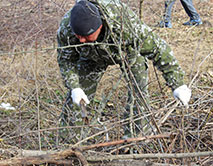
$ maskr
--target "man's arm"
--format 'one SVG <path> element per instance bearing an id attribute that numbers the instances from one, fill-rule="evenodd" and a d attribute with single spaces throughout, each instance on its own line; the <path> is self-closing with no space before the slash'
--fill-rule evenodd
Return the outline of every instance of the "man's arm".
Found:
<path id="1" fill-rule="evenodd" d="M 162 72 L 163 76 L 166 81 L 167 85 L 173 89 L 171 90 L 174 90 L 184 84 L 184 73 L 180 66 L 179 66 L 178 62 L 173 54 L 173 52 L 170 47 L 164 40 L 160 38 L 155 34 L 151 32 L 150 31 L 148 35 L 142 44 L 143 45 L 142 50 L 142 54 L 144 54 L 144 52 L 149 51 L 149 53 L 146 57 L 151 60 L 152 60 L 155 67 Z"/>
<path id="2" fill-rule="evenodd" d="M 180 100 L 184 105 L 188 107 L 188 103 L 191 97 L 191 90 L 184 83 L 184 73 L 182 70 L 173 54 L 173 52 L 167 43 L 162 39 L 157 36 L 157 35 L 150 32 L 150 34 L 146 39 L 143 44 L 144 51 L 147 50 L 151 51 L 150 52 L 147 57 L 148 58 L 152 60 L 154 65 L 163 73 L 163 76 L 166 81 L 167 85 L 172 88 L 174 97 Z"/>
<path id="3" fill-rule="evenodd" d="M 58 47 L 57 51 L 58 53 L 57 59 L 60 69 L 61 74 L 65 83 L 65 86 L 70 89 L 78 88 L 79 86 L 79 81 L 77 69 L 77 62 L 79 58 L 79 56 L 77 52 L 75 47 L 72 46 L 74 45 L 78 42 L 71 29 L 69 25 L 69 18 L 70 12 L 69 12 L 67 13 L 66 13 L 62 20 L 59 28 L 57 32 L 57 39 Z"/>
<path id="4" fill-rule="evenodd" d="M 89 104 L 89 100 L 84 92 L 80 87 L 79 83 L 79 79 L 77 66 L 77 62 L 79 59 L 79 55 L 74 46 L 75 44 L 79 44 L 79 41 L 72 32 L 71 28 L 69 24 L 70 11 L 65 14 L 65 15 L 62 20 L 59 28 L 57 32 L 57 36 L 58 48 L 57 50 L 58 54 L 57 59 L 60 69 L 61 74 L 65 83 L 65 85 L 69 90 L 72 93 L 68 93 L 67 99 L 68 98 L 72 98 L 72 100 L 75 104 L 80 105 L 80 100 L 81 102 L 82 98 L 85 103 L 85 104 Z"/>

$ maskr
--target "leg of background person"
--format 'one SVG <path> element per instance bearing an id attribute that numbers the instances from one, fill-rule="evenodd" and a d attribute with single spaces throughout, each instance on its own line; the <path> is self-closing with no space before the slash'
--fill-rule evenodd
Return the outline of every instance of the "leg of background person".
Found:
<path id="1" fill-rule="evenodd" d="M 166 0 L 165 3 L 165 8 L 163 20 L 160 22 L 159 26 L 163 28 L 164 27 L 168 28 L 172 28 L 171 17 L 172 8 L 176 0 Z"/>
<path id="2" fill-rule="evenodd" d="M 164 21 L 167 22 L 171 22 L 171 18 L 172 8 L 176 0 L 166 0 L 165 3 L 165 8 Z"/>
<path id="3" fill-rule="evenodd" d="M 190 18 L 190 20 L 199 20 L 200 18 L 200 17 L 195 8 L 193 4 L 192 0 L 180 0 L 183 7 L 187 14 Z"/>

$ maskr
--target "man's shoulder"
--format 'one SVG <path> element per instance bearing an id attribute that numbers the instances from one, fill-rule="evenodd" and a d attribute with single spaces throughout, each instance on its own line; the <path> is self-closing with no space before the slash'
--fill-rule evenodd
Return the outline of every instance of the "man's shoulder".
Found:
<path id="1" fill-rule="evenodd" d="M 72 37 L 74 35 L 72 31 L 72 29 L 70 25 L 70 21 L 71 9 L 69 11 L 65 13 L 66 14 L 62 17 L 62 21 L 61 19 L 60 25 L 57 32 L 58 33 L 58 37 L 63 38 L 68 36 Z"/>
<path id="2" fill-rule="evenodd" d="M 69 26 L 70 18 L 71 12 L 71 8 L 70 10 L 66 12 L 62 18 L 61 23 L 60 21 L 60 26 L 65 27 Z"/>

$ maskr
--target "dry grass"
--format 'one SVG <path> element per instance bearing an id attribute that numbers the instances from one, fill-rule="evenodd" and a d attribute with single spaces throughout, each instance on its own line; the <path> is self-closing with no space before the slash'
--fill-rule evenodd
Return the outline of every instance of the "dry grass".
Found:
<path id="1" fill-rule="evenodd" d="M 0 17 L 2 21 L 0 29 L 0 102 L 10 103 L 17 110 L 10 110 L 0 109 L 0 149 L 20 148 L 25 149 L 38 149 L 47 150 L 62 149 L 66 146 L 64 142 L 60 140 L 57 133 L 58 121 L 66 92 L 59 71 L 56 58 L 57 54 L 56 49 L 56 31 L 59 25 L 60 20 L 63 15 L 73 4 L 64 0 L 44 1 L 40 0 L 28 1 L 4 0 L 0 2 Z M 167 146 L 163 147 L 165 151 L 171 153 L 186 152 L 213 151 L 213 126 L 212 111 L 213 61 L 212 57 L 213 43 L 213 27 L 209 24 L 213 24 L 213 5 L 209 2 L 194 1 L 196 7 L 205 23 L 202 27 L 185 27 L 181 24 L 188 19 L 178 0 L 174 6 L 173 19 L 173 29 L 162 29 L 154 27 L 161 18 L 164 6 L 162 0 L 156 1 L 144 1 L 144 20 L 157 33 L 169 43 L 173 49 L 176 56 L 186 73 L 185 81 L 188 83 L 196 76 L 191 87 L 193 95 L 190 104 L 190 108 L 186 110 L 181 107 L 176 107 L 166 121 L 160 127 L 163 132 L 177 133 L 177 136 L 171 140 L 166 140 Z M 168 105 L 173 99 L 170 90 L 166 87 L 160 73 L 158 73 L 162 89 L 162 93 L 158 85 L 152 66 L 150 66 L 150 89 L 152 113 L 156 122 L 160 123 L 160 119 L 170 110 L 173 109 L 174 104 Z M 122 97 L 125 86 L 113 93 L 113 97 L 107 105 L 104 111 L 108 111 L 108 116 L 112 112 L 113 114 L 111 119 L 104 119 L 109 127 L 114 124 L 115 127 L 119 118 L 112 110 L 122 110 L 122 103 L 126 99 Z M 110 77 L 104 77 L 98 88 L 99 92 L 110 93 L 110 86 L 115 85 L 111 78 L 119 77 L 117 72 L 113 77 L 114 72 L 109 72 Z M 141 148 L 141 153 L 148 153 L 161 152 L 159 142 L 152 142 L 140 143 L 136 146 Z M 190 158 L 186 161 L 197 162 L 204 165 L 211 161 L 207 158 Z M 120 132 L 115 132 L 121 129 L 118 127 L 111 130 L 110 135 L 112 139 L 118 139 Z M 0 154 L 0 159 L 12 157 L 17 154 Z M 112 151 L 119 147 L 111 147 L 111 149 L 102 149 L 102 153 Z M 101 104 L 97 103 L 91 108 L 95 110 L 99 108 Z M 137 10 L 135 3 L 130 4 Z M 98 139 L 94 142 L 100 142 L 105 140 Z M 101 88 L 107 84 L 109 86 L 105 89 Z M 178 161 L 171 160 L 173 163 Z"/>

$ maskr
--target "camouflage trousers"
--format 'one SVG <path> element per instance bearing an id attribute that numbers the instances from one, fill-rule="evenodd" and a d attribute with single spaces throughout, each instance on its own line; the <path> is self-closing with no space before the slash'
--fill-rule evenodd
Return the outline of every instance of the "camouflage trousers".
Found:
<path id="1" fill-rule="evenodd" d="M 134 118 L 138 118 L 141 114 L 142 109 L 138 109 L 135 105 L 136 100 L 142 96 L 138 91 L 142 91 L 143 95 L 147 96 L 148 72 L 148 66 L 146 61 L 144 57 L 139 56 L 135 62 L 135 64 L 131 66 L 131 71 L 127 71 L 124 75 L 126 81 L 128 85 L 127 104 L 122 113 L 121 117 L 129 119 L 130 114 L 131 106 L 133 106 L 133 110 Z M 99 131 L 104 130 L 104 127 L 85 128 L 86 132 L 82 132 L 82 128 L 77 126 L 85 125 L 83 120 L 82 120 L 80 108 L 72 103 L 70 91 L 67 95 L 67 99 L 63 107 L 62 112 L 60 118 L 60 126 L 72 126 L 77 127 L 69 129 L 69 140 L 71 137 L 73 143 L 85 138 L 92 134 Z M 81 66 L 79 72 L 79 80 L 81 87 L 85 92 L 88 96 L 89 100 L 92 101 L 96 91 L 97 85 L 106 70 L 107 66 L 100 68 L 96 67 L 93 63 L 82 61 Z M 101 113 L 93 110 L 88 110 L 89 113 L 90 125 L 101 125 L 98 121 L 101 117 Z M 141 131 L 142 120 L 137 120 L 134 124 L 135 131 L 137 132 Z M 129 135 L 130 131 L 129 122 L 124 127 L 124 133 Z M 125 72 L 123 68 L 124 66 L 120 65 L 122 70 L 120 71 Z M 117 114 L 116 110 L 114 110 L 114 114 Z M 136 97 L 131 97 L 135 94 L 138 94 L 134 96 Z M 139 86 L 140 90 L 137 89 Z M 134 85 L 131 87 L 129 86 Z M 134 90 L 134 94 L 133 93 Z"/>

